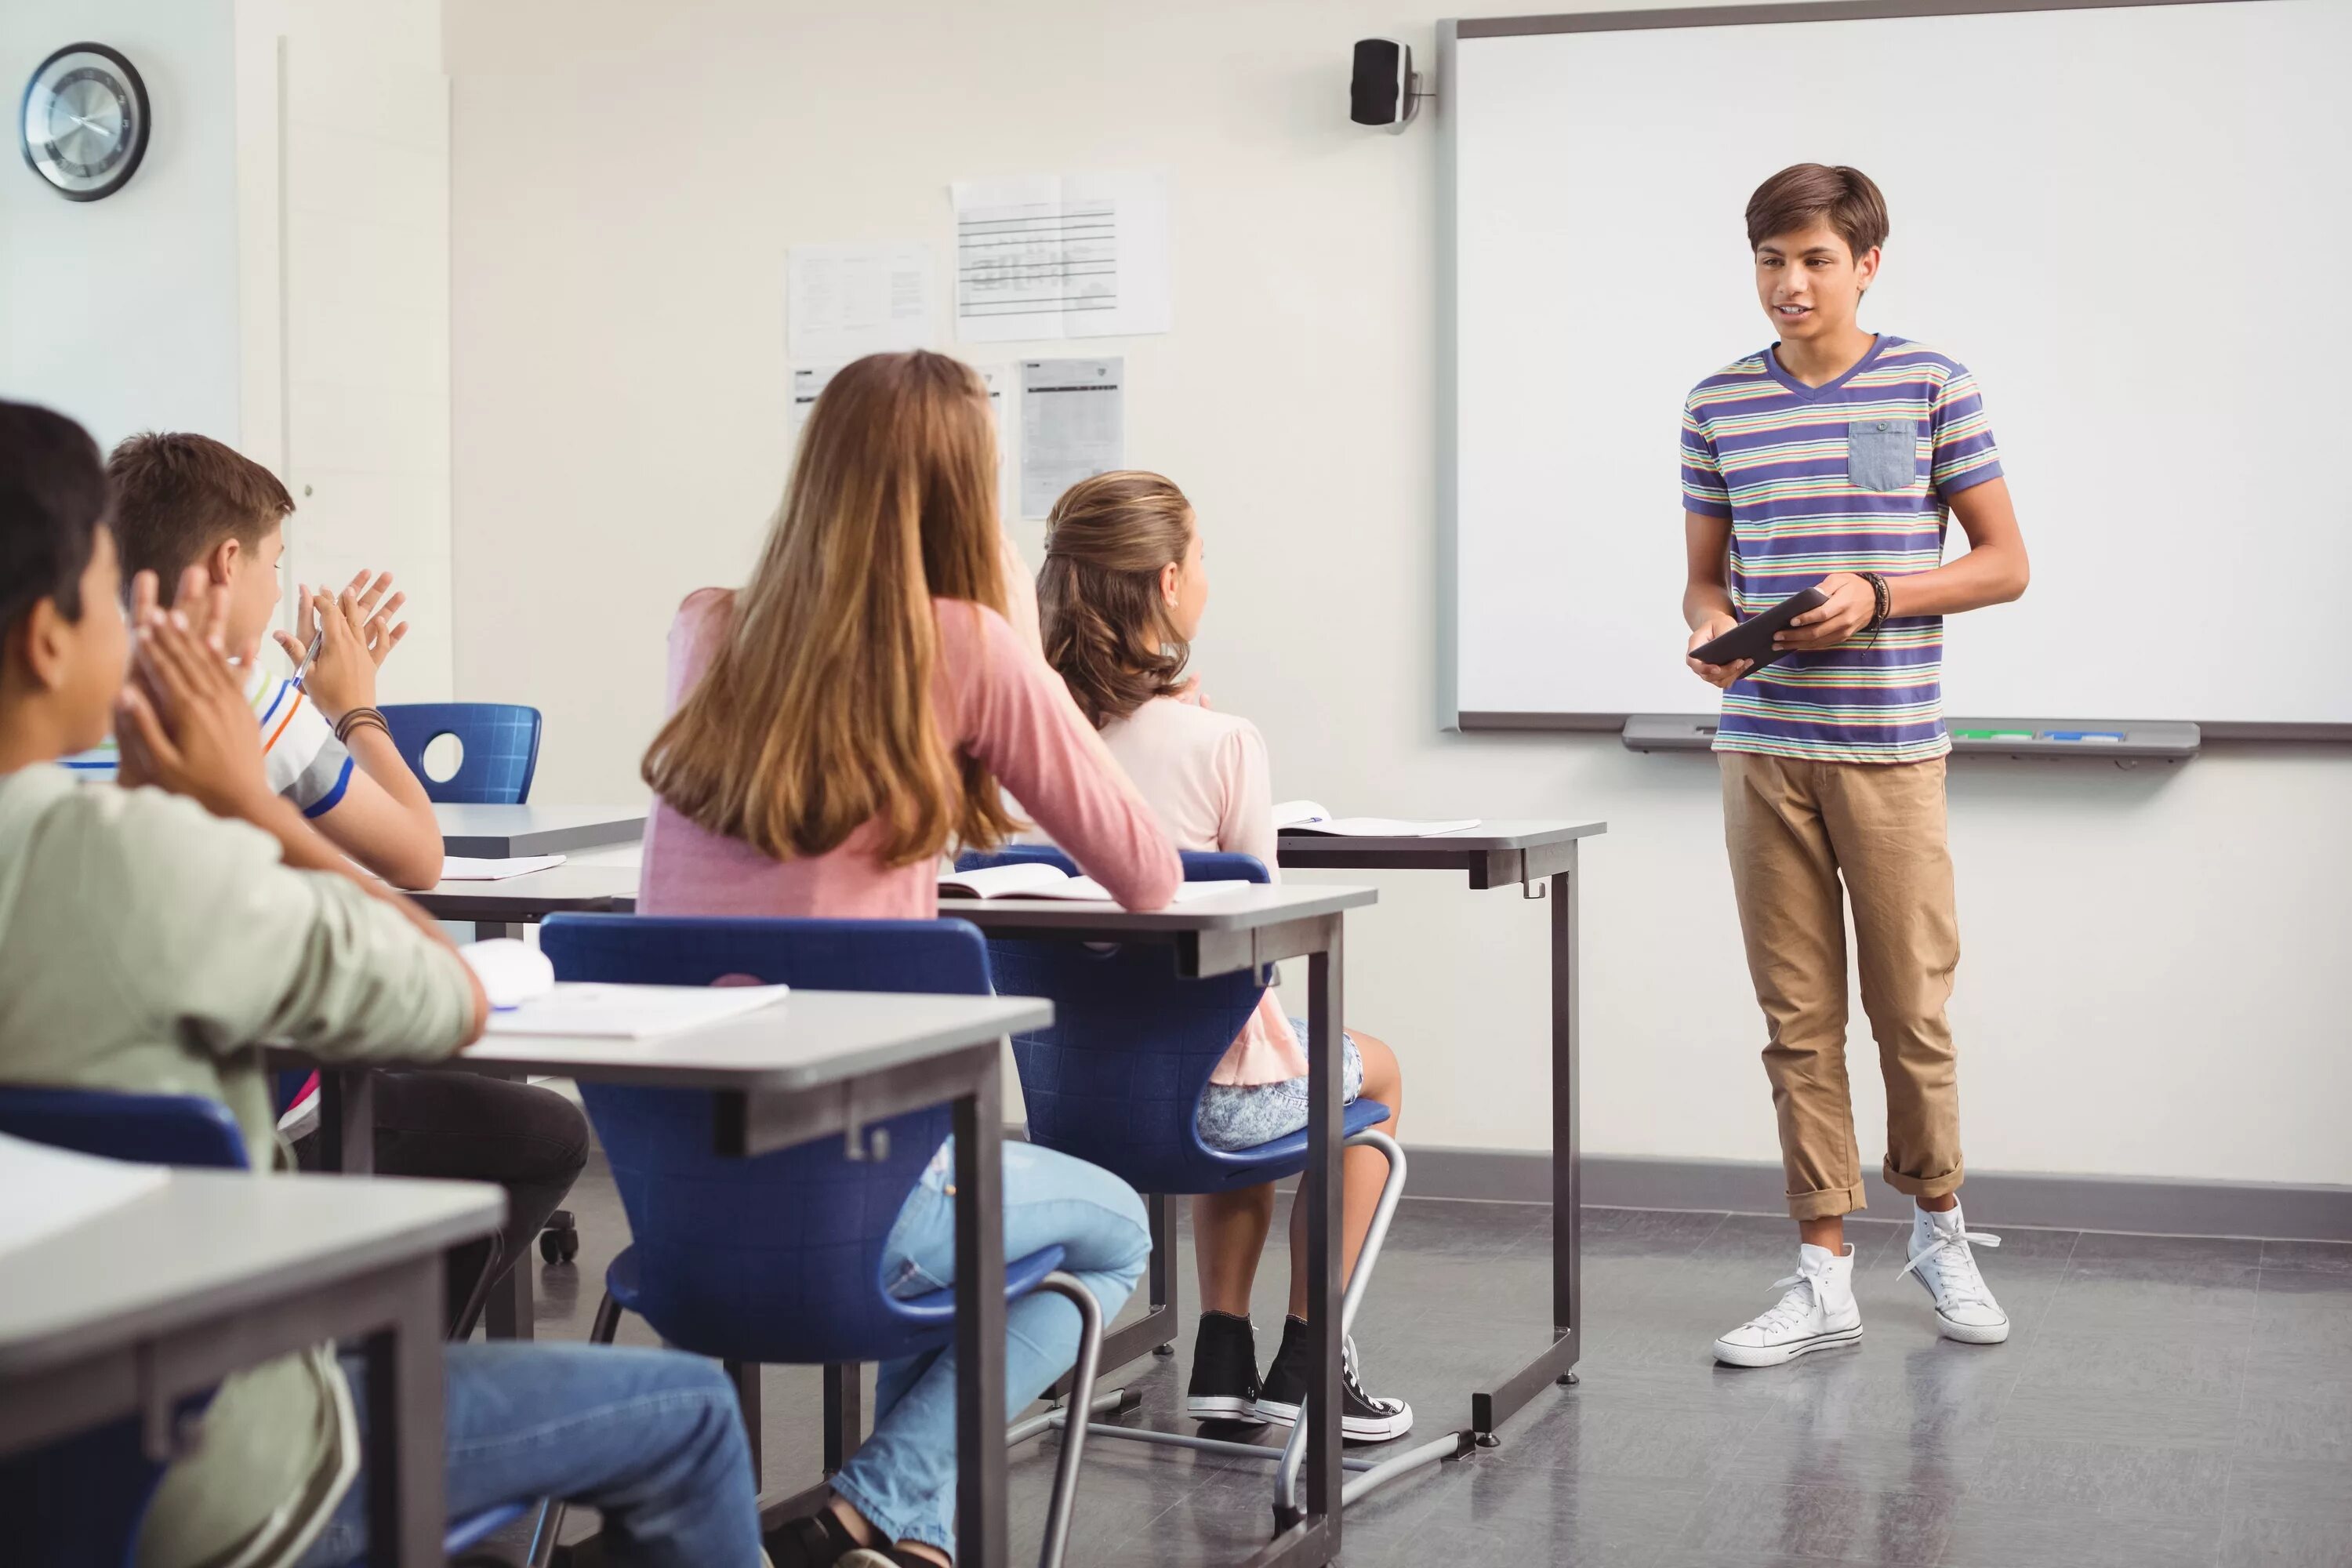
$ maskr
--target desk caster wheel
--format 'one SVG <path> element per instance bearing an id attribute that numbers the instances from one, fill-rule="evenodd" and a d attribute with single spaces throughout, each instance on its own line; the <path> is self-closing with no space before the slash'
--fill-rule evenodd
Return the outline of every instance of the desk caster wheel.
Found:
<path id="1" fill-rule="evenodd" d="M 544 1262 L 550 1265 L 572 1262 L 578 1256 L 580 1241 L 575 1217 L 569 1210 L 558 1209 L 551 1213 L 539 1237 L 539 1249 Z"/>

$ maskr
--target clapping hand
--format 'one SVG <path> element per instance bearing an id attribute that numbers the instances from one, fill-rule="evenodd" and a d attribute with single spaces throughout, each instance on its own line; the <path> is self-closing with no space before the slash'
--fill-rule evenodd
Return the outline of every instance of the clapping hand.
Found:
<path id="1" fill-rule="evenodd" d="M 243 657 L 233 664 L 221 641 L 227 616 L 227 590 L 210 584 L 200 568 L 191 570 L 171 611 L 158 607 L 154 574 L 143 572 L 134 580 L 132 600 L 136 637 L 131 671 L 122 689 L 116 728 L 124 784 L 151 784 L 194 799 L 218 816 L 252 819 L 274 799 L 266 779 L 259 734 L 236 665 L 249 665 L 258 647 L 238 650 Z"/>
<path id="2" fill-rule="evenodd" d="M 408 624 L 392 619 L 405 602 L 405 593 L 391 593 L 393 576 L 362 569 L 339 595 L 298 584 L 299 608 L 295 633 L 276 632 L 278 643 L 300 671 L 314 637 L 320 643 L 319 655 L 303 674 L 302 684 L 324 715 L 335 721 L 352 710 L 374 705 L 377 669 L 408 631 Z"/>

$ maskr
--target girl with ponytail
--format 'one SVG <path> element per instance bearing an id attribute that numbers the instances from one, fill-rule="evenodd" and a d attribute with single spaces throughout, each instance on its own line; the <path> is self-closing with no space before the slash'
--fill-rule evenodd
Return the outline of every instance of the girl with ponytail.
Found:
<path id="1" fill-rule="evenodd" d="M 1202 534 L 1194 510 L 1176 485 L 1156 473 L 1119 470 L 1076 484 L 1053 507 L 1038 595 L 1046 658 L 1180 848 L 1248 853 L 1277 876 L 1268 759 L 1262 735 L 1248 720 L 1212 710 L 1185 670 L 1209 595 Z M 1192 1213 L 1202 1309 L 1186 1405 L 1195 1418 L 1293 1424 L 1307 1394 L 1305 1207 L 1292 1207 L 1290 1307 L 1280 1350 L 1261 1383 L 1248 1310 L 1255 1272 L 1271 1226 L 1275 1197 L 1271 1185 L 1193 1197 Z M 1286 1018 L 1270 989 L 1213 1075 L 1197 1114 L 1202 1138 L 1215 1148 L 1245 1149 L 1304 1128 L 1308 1114 L 1302 1023 Z M 1412 1424 L 1409 1405 L 1365 1394 L 1352 1344 L 1344 1359 L 1343 1426 L 1348 1441 L 1383 1441 L 1402 1436 Z M 1345 1035 L 1346 1099 L 1369 1094 L 1402 1116 L 1402 1074 L 1391 1048 L 1366 1034 Z M 1344 1164 L 1344 1269 L 1354 1269 L 1386 1173 L 1376 1150 L 1349 1150 Z"/>

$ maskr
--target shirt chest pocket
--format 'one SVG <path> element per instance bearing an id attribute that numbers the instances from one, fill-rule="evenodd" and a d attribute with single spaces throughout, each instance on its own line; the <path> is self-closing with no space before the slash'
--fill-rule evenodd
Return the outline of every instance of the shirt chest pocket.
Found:
<path id="1" fill-rule="evenodd" d="M 1854 421 L 1848 425 L 1847 477 L 1853 487 L 1864 491 L 1882 493 L 1906 491 L 1914 488 L 1916 480 L 1916 428 L 1911 420 L 1895 418 Z"/>

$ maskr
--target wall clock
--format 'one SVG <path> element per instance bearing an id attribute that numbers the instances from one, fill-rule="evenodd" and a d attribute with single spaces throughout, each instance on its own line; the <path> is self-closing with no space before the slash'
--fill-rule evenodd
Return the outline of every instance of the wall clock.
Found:
<path id="1" fill-rule="evenodd" d="M 139 73 L 121 52 L 96 43 L 77 43 L 53 52 L 34 72 L 24 93 L 19 118 L 20 140 L 27 164 L 68 200 L 94 201 L 111 195 L 130 180 L 142 161 L 149 141 L 151 117 L 147 93 Z"/>

